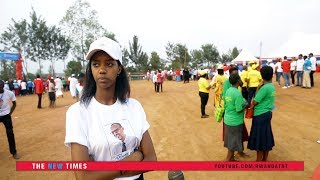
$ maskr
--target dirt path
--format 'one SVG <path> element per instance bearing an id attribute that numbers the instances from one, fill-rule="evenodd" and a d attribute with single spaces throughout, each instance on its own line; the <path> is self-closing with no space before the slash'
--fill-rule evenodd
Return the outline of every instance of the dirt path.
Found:
<path id="1" fill-rule="evenodd" d="M 176 161 L 192 160 L 201 161 L 222 161 L 225 157 L 226 151 L 221 140 L 222 130 L 222 124 L 218 123 L 212 118 L 200 119 L 200 101 L 196 82 L 191 82 L 187 84 L 165 81 L 164 86 L 164 93 L 155 94 L 152 83 L 145 81 L 131 81 L 132 97 L 140 101 L 144 107 L 151 127 L 149 131 L 153 139 L 157 155 L 160 162 L 169 160 Z M 288 179 L 309 179 L 313 171 L 320 162 L 320 144 L 315 143 L 320 136 L 320 113 L 319 109 L 320 101 L 320 74 L 316 74 L 316 87 L 310 90 L 295 87 L 287 89 L 282 89 L 277 86 L 276 109 L 273 114 L 272 124 L 276 145 L 269 155 L 270 161 L 305 161 L 305 170 L 301 172 L 210 172 L 206 171 L 200 172 L 184 172 L 186 179 Z M 37 96 L 17 97 L 17 108 L 13 115 L 13 122 L 17 148 L 22 157 L 20 161 L 70 161 L 70 150 L 64 146 L 65 126 L 65 113 L 70 105 L 74 102 L 69 93 L 65 93 L 65 97 L 57 100 L 57 106 L 54 110 L 47 107 L 48 101 L 45 96 L 44 104 L 45 108 L 40 110 L 36 109 Z M 15 167 L 15 161 L 10 155 L 4 126 L 0 124 L 0 179 L 74 179 L 73 172 L 16 172 Z M 150 172 L 145 175 L 145 179 L 167 179 L 167 171 L 161 172 Z M 208 105 L 206 109 L 208 114 L 213 115 L 213 96 L 211 92 Z M 244 161 L 250 161 L 255 160 L 255 151 L 244 150 L 251 156 Z M 250 120 L 245 120 L 248 130 L 251 126 Z"/>

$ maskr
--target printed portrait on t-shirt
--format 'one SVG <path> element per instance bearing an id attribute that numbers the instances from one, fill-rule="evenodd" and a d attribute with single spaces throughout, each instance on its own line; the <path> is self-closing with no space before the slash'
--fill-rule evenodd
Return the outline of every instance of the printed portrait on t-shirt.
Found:
<path id="1" fill-rule="evenodd" d="M 125 121 L 117 122 L 113 123 L 109 125 L 108 133 L 108 137 L 107 137 L 110 144 L 110 148 L 111 156 L 112 160 L 116 160 L 117 161 L 122 159 L 128 156 L 134 152 L 134 150 L 138 149 L 139 145 L 139 140 L 135 135 L 128 121 L 124 120 Z"/>

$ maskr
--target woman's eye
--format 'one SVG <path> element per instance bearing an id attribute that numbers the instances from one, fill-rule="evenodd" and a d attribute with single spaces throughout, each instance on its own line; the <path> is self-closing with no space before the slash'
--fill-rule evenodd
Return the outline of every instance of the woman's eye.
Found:
<path id="1" fill-rule="evenodd" d="M 92 64 L 94 67 L 98 67 L 98 63 L 94 63 Z"/>
<path id="2" fill-rule="evenodd" d="M 113 63 L 107 63 L 108 68 L 109 67 L 113 67 Z"/>

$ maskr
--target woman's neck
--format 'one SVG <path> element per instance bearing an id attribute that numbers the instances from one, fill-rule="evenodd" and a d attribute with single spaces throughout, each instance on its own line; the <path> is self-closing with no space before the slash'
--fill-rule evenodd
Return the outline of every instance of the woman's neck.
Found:
<path id="1" fill-rule="evenodd" d="M 97 87 L 97 90 L 95 95 L 95 99 L 100 103 L 106 105 L 111 105 L 115 103 L 117 99 L 114 94 L 115 94 L 115 88 L 113 87 L 114 88 L 102 89 Z"/>
<path id="2" fill-rule="evenodd" d="M 264 84 L 271 83 L 272 83 L 272 80 L 266 81 L 268 80 L 263 80 Z"/>

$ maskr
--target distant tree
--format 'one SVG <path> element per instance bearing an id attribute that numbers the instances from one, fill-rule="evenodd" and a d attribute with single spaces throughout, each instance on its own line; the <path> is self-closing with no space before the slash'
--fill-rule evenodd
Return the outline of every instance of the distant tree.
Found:
<path id="1" fill-rule="evenodd" d="M 38 62 L 39 66 L 39 70 L 40 76 L 42 73 L 42 60 L 44 60 L 48 59 L 49 47 L 49 40 L 47 36 L 48 34 L 49 29 L 47 25 L 46 26 L 46 21 L 40 17 L 38 17 L 36 13 L 32 8 L 32 12 L 30 14 L 31 20 L 31 24 L 28 24 L 28 33 L 29 43 L 30 41 L 29 47 L 27 50 L 28 55 L 30 56 L 30 60 L 35 61 L 33 62 Z"/>
<path id="2" fill-rule="evenodd" d="M 71 61 L 67 64 L 67 68 L 65 72 L 66 76 L 70 76 L 72 74 L 78 74 L 80 73 L 82 69 L 81 62 L 79 61 Z"/>
<path id="3" fill-rule="evenodd" d="M 135 64 L 135 68 L 139 71 L 146 71 L 148 68 L 148 58 L 147 54 L 143 51 L 142 52 L 142 47 L 139 43 L 138 41 L 138 37 L 135 35 L 132 42 L 129 41 L 129 57 L 131 61 Z"/>
<path id="4" fill-rule="evenodd" d="M 25 18 L 20 21 L 16 21 L 12 19 L 13 24 L 8 27 L 1 35 L 0 39 L 0 43 L 4 45 L 6 51 L 13 52 L 20 52 L 22 56 L 23 60 L 23 66 L 26 73 L 28 73 L 28 70 L 27 61 L 29 57 L 27 53 L 27 51 L 30 45 L 29 46 L 28 28 L 28 24 Z"/>
<path id="5" fill-rule="evenodd" d="M 216 47 L 212 44 L 205 44 L 201 46 L 202 51 L 202 55 L 204 62 L 208 63 L 207 64 L 207 66 L 213 66 L 215 64 L 219 62 L 219 53 Z"/>
<path id="6" fill-rule="evenodd" d="M 28 73 L 26 76 L 27 80 L 29 80 L 29 79 L 33 81 L 36 77 L 35 74 L 31 73 Z"/>
<path id="7" fill-rule="evenodd" d="M 123 48 L 122 53 L 123 51 L 122 64 L 124 67 L 128 67 L 129 66 L 130 58 L 129 60 L 129 55 L 130 55 L 127 49 L 125 48 Z"/>
<path id="8" fill-rule="evenodd" d="M 198 68 L 203 65 L 203 53 L 201 49 L 200 50 L 194 49 L 196 50 L 192 50 L 191 53 L 191 60 L 190 64 L 192 68 Z"/>
<path id="9" fill-rule="evenodd" d="M 231 58 L 232 60 L 236 58 L 239 54 L 239 49 L 238 51 L 237 47 L 234 47 L 231 52 L 230 55 L 231 53 Z"/>
<path id="10" fill-rule="evenodd" d="M 0 60 L 0 68 L 1 66 L 0 73 L 0 80 L 4 80 L 6 81 L 11 79 L 15 79 L 16 75 L 15 72 L 16 74 L 15 67 L 15 61 L 6 61 L 2 60 L 1 62 Z"/>
<path id="11" fill-rule="evenodd" d="M 68 36 L 71 40 L 72 54 L 78 61 L 82 61 L 84 67 L 85 63 L 85 59 L 84 57 L 88 50 L 91 43 L 96 39 L 100 37 L 105 36 L 115 40 L 115 36 L 113 33 L 109 32 L 98 22 L 98 18 L 97 11 L 92 9 L 90 5 L 87 1 L 83 0 L 76 0 L 74 4 L 69 8 L 60 23 L 64 31 Z"/>
<path id="12" fill-rule="evenodd" d="M 55 76 L 55 62 L 59 60 L 61 60 L 65 61 L 66 57 L 67 56 L 71 45 L 70 46 L 70 41 L 66 36 L 62 34 L 60 29 L 55 26 L 53 26 L 49 28 L 49 30 L 47 36 L 49 40 L 48 45 L 48 57 L 51 62 L 51 70 L 53 70 L 48 72 L 54 76 Z"/>
<path id="13" fill-rule="evenodd" d="M 149 62 L 151 66 L 149 67 L 152 69 L 162 69 L 164 67 L 164 63 L 162 59 L 161 61 L 161 59 L 157 53 L 158 52 L 152 51 L 154 52 L 151 52 L 150 62 Z"/>
<path id="14" fill-rule="evenodd" d="M 169 42 L 168 43 L 165 48 L 166 48 L 166 52 L 169 63 L 169 66 L 174 69 L 179 69 L 188 66 L 191 59 L 191 56 L 190 56 L 187 48 L 186 45 L 180 44 L 176 44 Z"/>
<path id="15" fill-rule="evenodd" d="M 238 51 L 237 47 L 235 47 L 231 50 L 230 48 L 227 53 L 222 54 L 220 59 L 221 63 L 225 63 L 230 62 L 234 59 L 239 55 L 239 49 Z"/>

